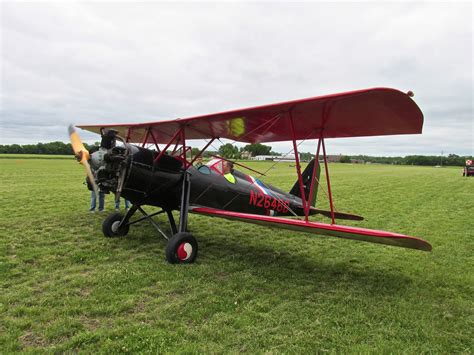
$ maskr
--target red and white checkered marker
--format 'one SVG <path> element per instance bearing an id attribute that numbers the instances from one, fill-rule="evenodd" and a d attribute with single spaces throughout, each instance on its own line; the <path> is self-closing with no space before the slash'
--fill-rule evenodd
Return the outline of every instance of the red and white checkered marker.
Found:
<path id="1" fill-rule="evenodd" d="M 471 160 L 466 160 L 466 165 L 470 166 L 471 165 L 473 164 L 473 161 Z"/>

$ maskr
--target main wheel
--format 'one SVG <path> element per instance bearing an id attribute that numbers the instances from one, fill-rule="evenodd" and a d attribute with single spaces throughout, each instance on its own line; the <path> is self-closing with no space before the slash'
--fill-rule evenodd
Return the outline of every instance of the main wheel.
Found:
<path id="1" fill-rule="evenodd" d="M 120 223 L 123 219 L 123 215 L 119 213 L 113 213 L 106 218 L 103 223 L 102 229 L 104 236 L 109 238 L 116 237 L 124 236 L 128 234 L 129 229 L 129 225 L 125 225 L 119 228 Z"/>
<path id="2" fill-rule="evenodd" d="M 185 232 L 178 232 L 169 240 L 165 250 L 166 254 L 167 261 L 172 264 L 183 263 L 193 263 L 197 256 L 198 249 L 198 245 L 197 241 L 192 234 Z"/>

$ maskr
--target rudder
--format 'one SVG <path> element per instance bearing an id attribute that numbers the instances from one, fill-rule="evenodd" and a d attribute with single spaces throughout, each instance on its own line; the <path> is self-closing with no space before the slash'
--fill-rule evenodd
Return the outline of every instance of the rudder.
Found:
<path id="1" fill-rule="evenodd" d="M 315 176 L 313 198 L 311 202 L 311 206 L 315 206 L 317 197 L 318 188 L 318 184 L 320 176 L 320 164 L 316 164 L 315 163 L 315 159 L 310 161 L 310 162 L 303 172 L 302 175 L 304 190 L 306 200 L 308 200 L 311 186 L 311 180 L 314 169 L 316 165 L 316 175 Z M 289 193 L 297 197 L 301 198 L 301 194 L 298 179 L 292 188 Z"/>

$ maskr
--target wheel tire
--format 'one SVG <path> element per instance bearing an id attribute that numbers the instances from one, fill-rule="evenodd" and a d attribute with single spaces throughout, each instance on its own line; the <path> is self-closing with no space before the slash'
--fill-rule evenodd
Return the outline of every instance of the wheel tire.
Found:
<path id="1" fill-rule="evenodd" d="M 120 222 L 123 218 L 123 215 L 119 213 L 114 213 L 110 215 L 104 220 L 102 227 L 102 229 L 104 236 L 108 238 L 119 237 L 127 235 L 129 231 L 129 225 L 122 226 L 119 230 L 118 226 Z"/>
<path id="2" fill-rule="evenodd" d="M 198 245 L 197 241 L 191 233 L 183 232 L 178 232 L 169 240 L 165 250 L 166 256 L 167 261 L 172 264 L 186 264 L 193 263 L 197 257 L 198 249 Z"/>

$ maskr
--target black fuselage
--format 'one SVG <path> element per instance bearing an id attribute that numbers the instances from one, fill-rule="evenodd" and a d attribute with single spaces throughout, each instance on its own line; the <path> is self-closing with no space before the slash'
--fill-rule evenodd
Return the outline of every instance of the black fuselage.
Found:
<path id="1" fill-rule="evenodd" d="M 157 206 L 167 210 L 179 210 L 183 185 L 184 174 L 189 174 L 190 186 L 189 204 L 193 207 L 198 206 L 252 214 L 289 216 L 294 215 L 304 215 L 301 199 L 274 187 L 239 171 L 234 171 L 235 183 L 231 183 L 219 172 L 206 165 L 185 168 L 184 162 L 178 157 L 164 155 L 156 161 L 157 152 L 131 145 L 130 154 L 126 154 L 123 148 L 114 148 L 109 150 L 104 159 L 104 168 L 98 175 L 98 183 L 102 190 L 116 192 L 118 175 L 126 168 L 121 196 L 138 205 L 148 205 Z"/>

